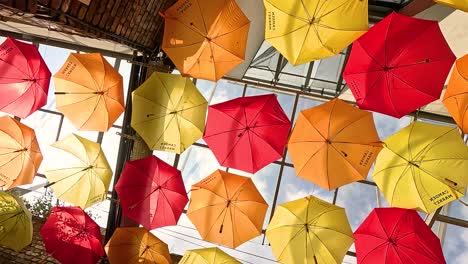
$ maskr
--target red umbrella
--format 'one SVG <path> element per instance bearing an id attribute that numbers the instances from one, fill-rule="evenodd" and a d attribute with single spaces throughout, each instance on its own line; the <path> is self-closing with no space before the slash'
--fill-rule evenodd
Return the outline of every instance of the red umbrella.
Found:
<path id="1" fill-rule="evenodd" d="M 85 264 L 93 264 L 98 262 L 104 254 L 104 250 L 101 240 L 101 234 L 99 226 L 79 207 L 54 207 L 46 222 L 40 230 L 47 252 L 63 264 L 72 264 L 76 263 Z"/>
<path id="2" fill-rule="evenodd" d="M 208 107 L 208 116 L 204 136 L 203 138 L 215 155 L 219 163 L 223 166 L 237 169 L 252 173 L 256 172 L 282 156 L 291 126 L 291 123 L 281 107 L 274 94 L 244 97 L 238 98 Z"/>
<path id="3" fill-rule="evenodd" d="M 144 226 L 146 229 L 151 230 L 160 227 L 172 225 L 176 225 L 179 218 L 188 202 L 188 198 L 180 171 L 154 156 L 149 156 L 145 158 L 127 162 L 119 180 L 115 186 L 122 208 L 124 215 Z"/>
<path id="4" fill-rule="evenodd" d="M 422 263 L 427 264 L 440 264 L 445 262 L 439 239 L 424 222 L 415 210 L 396 208 L 375 208 L 354 233 L 357 259 L 357 262 L 363 264 L 367 263 L 372 264 L 376 263 L 389 264 Z"/>
<path id="5" fill-rule="evenodd" d="M 437 21 L 426 20 L 409 17 L 396 13 L 392 13 L 374 26 L 365 34 L 358 39 L 353 45 L 349 60 L 344 71 L 343 76 L 351 90 L 360 108 L 382 113 L 399 118 L 429 103 L 439 99 L 449 72 L 455 60 L 455 57 L 441 32 Z"/>
<path id="6" fill-rule="evenodd" d="M 36 46 L 15 40 L 11 38 L 7 38 L 0 46 L 0 111 L 8 113 L 17 116 L 21 118 L 25 118 L 38 109 L 45 105 L 47 101 L 47 97 L 51 73 L 40 55 Z"/>

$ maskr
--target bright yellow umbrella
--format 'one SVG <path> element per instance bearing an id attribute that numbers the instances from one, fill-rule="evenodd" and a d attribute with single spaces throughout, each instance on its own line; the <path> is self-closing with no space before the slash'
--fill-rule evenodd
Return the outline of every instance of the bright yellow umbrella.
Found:
<path id="1" fill-rule="evenodd" d="M 466 0 L 433 0 L 436 2 L 440 4 L 446 5 L 454 8 L 459 9 L 463 11 L 468 12 L 468 1 Z"/>
<path id="2" fill-rule="evenodd" d="M 56 156 L 54 160 L 54 167 L 48 169 L 45 173 L 49 182 L 48 186 L 52 186 L 55 196 L 60 199 L 80 207 L 84 209 L 92 205 L 105 200 L 112 175 L 112 171 L 104 154 L 99 144 L 81 137 L 75 134 L 71 134 L 65 138 L 52 144 L 53 147 L 64 151 L 60 156 Z"/>
<path id="3" fill-rule="evenodd" d="M 292 0 L 288 1 L 282 0 L 264 0 L 265 8 L 265 39 L 281 53 L 292 65 L 297 65 L 319 59 L 336 55 L 349 45 L 368 30 L 368 0 L 350 0 L 346 1 L 340 0 Z"/>
<path id="4" fill-rule="evenodd" d="M 353 242 L 354 237 L 344 209 L 324 201 L 313 196 L 308 196 L 303 198 L 282 204 L 277 207 L 269 225 L 266 231 L 266 235 L 271 245 L 274 254 L 279 262 L 287 264 L 293 263 L 300 264 L 322 264 L 341 263 L 347 251 Z"/>
<path id="5" fill-rule="evenodd" d="M 373 179 L 391 206 L 418 210 L 430 213 L 453 200 L 458 199 L 465 194 L 468 181 L 468 148 L 464 143 L 457 128 L 430 124 L 419 122 L 414 122 L 385 140 L 385 146 L 377 158 L 373 174 Z"/>
<path id="6" fill-rule="evenodd" d="M 133 105 L 131 125 L 135 130 L 143 139 L 151 149 L 172 152 L 180 154 L 202 136 L 205 128 L 205 122 L 207 106 L 207 102 L 189 78 L 185 78 L 178 75 L 155 72 L 136 90 L 132 93 Z"/>
<path id="7" fill-rule="evenodd" d="M 206 248 L 194 250 L 190 250 L 186 251 L 179 263 L 180 264 L 238 264 L 242 263 L 237 260 L 218 248 L 214 247 L 215 248 Z"/>
<path id="8" fill-rule="evenodd" d="M 10 248 L 18 252 L 31 243 L 32 240 L 33 230 L 31 214 L 20 199 L 6 192 L 0 191 L 0 245 Z"/>

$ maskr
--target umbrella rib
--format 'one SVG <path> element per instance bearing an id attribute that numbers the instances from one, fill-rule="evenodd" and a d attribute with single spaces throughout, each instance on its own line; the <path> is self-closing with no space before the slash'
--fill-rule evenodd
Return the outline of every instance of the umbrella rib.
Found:
<path id="1" fill-rule="evenodd" d="M 193 210 L 189 212 L 186 213 L 191 214 L 200 210 L 215 206 L 217 206 L 227 203 L 225 202 L 221 202 L 219 203 L 211 204 L 204 207 L 201 207 L 197 209 Z"/>
<path id="2" fill-rule="evenodd" d="M 281 9 L 279 8 L 274 4 L 269 1 L 271 0 L 265 0 L 265 2 L 267 2 L 275 8 L 282 12 L 283 13 L 296 19 L 304 22 L 308 22 L 308 20 L 301 17 L 297 16 L 296 15 L 285 12 Z"/>
<path id="3" fill-rule="evenodd" d="M 221 49 L 227 52 L 237 58 L 241 60 L 245 59 L 243 58 L 242 58 L 237 55 L 226 49 L 225 48 L 214 41 L 211 42 L 211 43 L 217 46 Z M 224 62 L 222 61 L 217 61 L 220 62 Z"/>
<path id="4" fill-rule="evenodd" d="M 364 263 L 364 259 L 368 257 L 372 252 L 376 250 L 382 246 L 388 245 L 388 242 L 386 241 L 382 243 L 375 247 L 369 251 L 367 253 L 361 260 L 360 263 Z"/>
<path id="5" fill-rule="evenodd" d="M 20 69 L 20 68 L 15 65 L 8 62 L 2 59 L 0 59 L 0 61 L 8 65 L 9 65 L 14 68 L 18 70 L 19 72 L 24 74 L 25 76 L 30 77 L 30 74 L 28 73 L 26 73 Z M 23 55 L 25 57 L 21 50 L 18 47 L 18 49 Z M 29 64 L 28 67 L 29 69 Z"/>
<path id="6" fill-rule="evenodd" d="M 91 113 L 84 123 L 83 122 L 79 129 L 80 130 L 84 127 L 86 123 L 88 123 L 91 118 L 96 111 L 97 108 L 102 98 L 100 97 L 102 96 L 98 96 L 98 99 L 95 106 L 94 107 L 93 111 Z"/>
<path id="7" fill-rule="evenodd" d="M 259 138 L 268 145 L 274 150 L 276 151 L 275 147 L 274 147 L 270 144 L 271 143 L 267 141 L 255 132 L 252 130 L 248 130 L 251 132 Z M 282 153 L 278 153 L 276 154 L 282 155 Z"/>
<path id="8" fill-rule="evenodd" d="M 265 108 L 270 101 L 274 96 L 269 96 L 267 100 L 265 101 L 263 105 L 252 119 L 248 124 L 249 128 L 251 126 L 254 121 L 256 121 L 256 120 L 260 114 L 261 113 L 262 113 Z M 247 123 L 247 117 L 245 109 L 245 108 L 244 104 L 242 107 L 244 112 L 244 115 L 246 123 Z"/>
<path id="9" fill-rule="evenodd" d="M 3 106 L 2 107 L 1 109 L 3 109 L 15 103 L 23 97 L 26 93 L 26 92 L 27 91 L 31 88 L 32 84 L 33 83 L 30 83 L 28 88 L 26 89 L 25 88 L 25 92 L 18 97 L 14 100 Z"/>
<path id="10" fill-rule="evenodd" d="M 223 165 L 228 158 L 232 153 L 240 141 L 241 139 L 241 137 L 238 137 L 236 142 L 234 144 L 232 148 L 220 164 Z"/>
<path id="11" fill-rule="evenodd" d="M 319 15 L 319 19 L 321 19 L 337 10 L 344 6 L 345 4 L 349 3 L 348 1 L 344 1 L 342 4 L 333 9 L 326 13 Z M 322 6 L 322 8 L 325 4 L 325 3 Z M 326 3 L 328 3 L 327 1 Z"/>
<path id="12" fill-rule="evenodd" d="M 229 115 L 223 111 L 220 110 L 214 107 L 211 107 L 211 109 L 215 110 L 223 114 L 232 119 L 238 123 L 242 126 L 245 127 L 246 125 L 241 123 L 240 121 Z"/>
<path id="13" fill-rule="evenodd" d="M 430 150 L 432 144 L 439 140 L 443 137 L 457 129 L 458 128 L 453 128 L 435 138 L 429 143 L 420 151 L 414 157 L 414 159 L 418 159 L 425 154 Z"/>
<path id="14" fill-rule="evenodd" d="M 325 145 L 324 143 L 316 152 L 312 154 L 304 164 L 304 165 L 299 171 L 298 173 L 297 171 L 297 175 L 300 175 L 305 166 L 311 161 L 311 159 L 321 151 Z"/>
<path id="15" fill-rule="evenodd" d="M 84 64 L 83 64 L 77 56 L 74 56 L 74 57 L 81 65 L 89 75 L 93 81 L 96 86 L 97 87 L 93 87 L 96 89 L 90 88 L 88 86 L 89 89 L 97 91 L 100 91 L 101 86 L 100 88 L 98 84 L 98 83 L 94 77 Z"/>
<path id="16" fill-rule="evenodd" d="M 157 102 L 147 98 L 141 94 L 137 93 L 134 93 L 134 96 L 137 96 L 141 98 L 142 99 L 143 99 L 152 104 L 154 104 L 158 106 L 163 107 L 165 109 L 170 110 L 167 107 L 161 104 L 157 103 Z"/>
<path id="17" fill-rule="evenodd" d="M 304 28 L 305 27 L 309 26 L 309 24 L 305 24 L 302 26 L 298 27 L 298 28 L 291 31 L 283 35 L 273 37 L 265 38 L 267 40 L 275 39 L 276 38 L 284 38 L 286 36 L 291 34 Z"/>
<path id="18" fill-rule="evenodd" d="M 161 134 L 152 146 L 154 148 L 156 144 L 163 136 L 166 132 L 169 127 L 169 125 L 172 121 L 173 120 L 175 115 L 173 115 L 169 121 L 167 126 L 164 129 L 163 133 L 161 133 Z"/>
<path id="19" fill-rule="evenodd" d="M 300 1 L 307 16 L 310 21 L 311 17 L 308 10 L 307 9 L 303 1 L 304 0 L 300 0 Z M 317 1 L 317 7 L 318 5 L 320 2 L 321 1 Z M 317 10 L 316 8 L 315 11 Z M 315 14 L 314 15 L 315 17 Z"/>
<path id="20" fill-rule="evenodd" d="M 399 244 L 397 245 L 408 249 L 409 250 L 413 251 L 422 255 L 431 259 L 436 263 L 438 263 L 438 260 L 436 259 L 433 258 L 435 257 L 421 253 L 424 251 L 419 251 L 412 248 L 406 246 L 402 244 Z M 414 261 L 413 263 L 415 263 Z"/>
<path id="21" fill-rule="evenodd" d="M 207 35 L 209 34 L 208 29 L 206 25 L 206 23 L 205 19 L 203 15 L 202 8 L 201 10 L 200 4 L 198 0 L 196 0 L 198 8 L 199 8 L 200 15 L 202 19 L 205 30 L 205 31 L 207 34 Z"/>
<path id="22" fill-rule="evenodd" d="M 323 43 L 323 41 L 320 35 L 316 26 L 316 24 L 312 24 L 312 26 L 311 26 L 314 30 L 314 32 L 317 38 L 322 46 L 323 47 L 327 50 L 333 54 L 335 54 L 337 53 L 332 50 L 334 49 L 332 49 Z"/>
<path id="23" fill-rule="evenodd" d="M 438 99 L 440 99 L 435 96 L 430 94 L 429 94 L 426 92 L 417 88 L 417 87 L 411 85 L 402 79 L 397 75 L 391 71 L 389 71 L 393 76 L 394 77 L 396 78 L 410 87 L 416 90 L 417 90 L 422 93 L 430 96 L 434 98 Z"/>
<path id="24" fill-rule="evenodd" d="M 390 104 L 392 107 L 396 115 L 400 115 L 399 112 L 396 107 L 393 101 L 393 97 L 391 93 L 390 83 L 388 74 L 385 74 L 386 86 L 387 89 L 386 89 L 388 96 L 388 97 L 390 100 Z"/>
<path id="25" fill-rule="evenodd" d="M 230 34 L 240 29 L 245 26 L 250 24 L 250 21 L 248 21 L 248 22 L 228 32 L 224 33 L 220 35 L 215 36 L 211 39 L 214 39 Z"/>
<path id="26" fill-rule="evenodd" d="M 162 87 L 166 94 L 170 102 L 173 108 L 175 106 L 174 102 L 173 102 L 168 90 L 164 82 L 159 78 L 158 78 L 160 81 L 162 85 Z M 166 109 L 169 109 L 167 106 Z"/>
<path id="27" fill-rule="evenodd" d="M 227 133 L 240 130 L 244 130 L 244 128 L 237 128 L 239 129 L 234 129 L 230 130 L 217 133 L 208 135 L 204 135 L 204 138 L 208 138 L 214 136 L 216 136 Z"/>
<path id="28" fill-rule="evenodd" d="M 331 142 L 332 140 L 332 139 L 336 137 L 342 132 L 350 126 L 355 123 L 362 120 L 364 118 L 368 116 L 367 112 L 360 117 L 354 120 L 350 123 L 348 124 L 340 130 L 336 132 L 331 138 L 329 134 L 330 140 Z M 329 131 L 330 129 L 330 125 L 331 121 L 330 119 L 329 126 Z M 330 114 L 330 118 L 331 120 L 331 115 L 333 112 Z"/>
<path id="29" fill-rule="evenodd" d="M 283 248 L 278 256 L 278 260 L 280 261 L 284 252 L 291 242 L 293 240 L 302 233 L 305 229 L 305 227 L 303 227 L 299 229 L 291 238 Z"/>

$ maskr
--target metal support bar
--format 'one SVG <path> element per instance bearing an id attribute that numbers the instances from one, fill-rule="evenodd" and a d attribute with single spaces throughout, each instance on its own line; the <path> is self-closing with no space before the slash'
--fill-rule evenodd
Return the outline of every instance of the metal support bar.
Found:
<path id="1" fill-rule="evenodd" d="M 466 228 L 468 228 L 468 221 L 463 220 L 448 216 L 439 214 L 435 217 L 437 221 L 438 221 L 454 225 Z"/>
<path id="2" fill-rule="evenodd" d="M 307 72 L 304 84 L 304 88 L 307 88 L 309 85 L 311 79 L 311 75 L 313 70 L 314 65 L 314 61 L 313 61 L 309 63 L 309 67 Z"/>
<path id="3" fill-rule="evenodd" d="M 343 73 L 350 55 L 351 51 L 351 45 L 349 45 L 346 50 L 346 52 L 343 64 L 341 69 L 339 78 L 337 84 L 335 94 L 336 97 L 340 95 L 342 90 L 343 80 Z"/>

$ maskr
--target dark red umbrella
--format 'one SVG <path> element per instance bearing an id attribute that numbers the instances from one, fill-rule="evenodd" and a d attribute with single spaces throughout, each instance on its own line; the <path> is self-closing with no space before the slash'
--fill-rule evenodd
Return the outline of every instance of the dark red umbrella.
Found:
<path id="1" fill-rule="evenodd" d="M 0 111 L 12 114 L 21 118 L 25 118 L 38 109 L 45 105 L 47 101 L 47 97 L 51 73 L 40 55 L 36 46 L 15 40 L 11 38 L 7 38 L 0 46 Z"/>
<path id="2" fill-rule="evenodd" d="M 79 207 L 54 207 L 46 222 L 40 230 L 47 252 L 63 264 L 93 264 L 98 262 L 104 254 L 100 229 L 98 225 Z"/>
<path id="3" fill-rule="evenodd" d="M 124 215 L 144 226 L 146 229 L 151 230 L 160 227 L 172 225 L 176 225 L 179 218 L 188 201 L 188 199 L 183 180 L 180 171 L 154 156 L 149 156 L 145 158 L 127 162 L 124 168 L 120 178 L 115 186 L 122 208 Z"/>
<path id="4" fill-rule="evenodd" d="M 274 94 L 265 95 L 242 97 L 214 105 L 209 106 L 206 126 L 203 138 L 213 152 L 219 163 L 223 166 L 241 170 L 252 173 L 256 172 L 272 162 L 282 157 L 284 149 L 288 136 L 291 127 L 291 123 L 281 107 Z"/>
<path id="5" fill-rule="evenodd" d="M 396 208 L 375 208 L 354 233 L 357 259 L 357 263 L 368 264 L 404 264 L 413 263 L 436 264 L 446 263 L 443 255 L 439 238 L 430 229 L 421 218 L 415 210 Z"/>
<path id="6" fill-rule="evenodd" d="M 424 20 L 406 16 L 396 13 L 392 13 L 380 22 L 373 26 L 369 31 L 354 42 L 348 62 L 344 71 L 343 76 L 351 90 L 360 108 L 371 110 L 399 118 L 429 103 L 439 99 L 449 72 L 455 60 L 455 56 L 448 45 L 442 34 L 437 21 Z"/>

